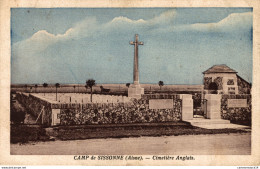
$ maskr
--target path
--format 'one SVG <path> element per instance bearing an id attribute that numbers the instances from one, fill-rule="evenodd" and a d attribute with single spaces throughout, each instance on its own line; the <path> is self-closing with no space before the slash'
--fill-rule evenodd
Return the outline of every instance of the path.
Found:
<path id="1" fill-rule="evenodd" d="M 28 154 L 37 155 L 35 154 L 48 155 L 79 155 L 77 154 L 86 155 L 112 155 L 110 154 L 119 155 L 133 154 L 138 155 L 163 155 L 175 155 L 223 155 L 246 155 L 250 154 L 251 150 L 251 133 L 244 133 L 242 134 L 227 134 L 205 135 L 193 135 L 175 136 L 153 137 L 126 138 L 106 139 L 93 139 L 83 140 L 63 141 L 45 142 L 31 143 L 23 145 L 15 144 L 11 144 L 11 154 L 19 154 L 23 155 Z"/>

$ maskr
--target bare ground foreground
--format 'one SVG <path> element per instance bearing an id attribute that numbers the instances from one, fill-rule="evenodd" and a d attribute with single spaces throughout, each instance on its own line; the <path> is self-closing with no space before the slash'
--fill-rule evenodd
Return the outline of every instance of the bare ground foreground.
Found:
<path id="1" fill-rule="evenodd" d="M 251 133 L 233 133 L 231 134 L 198 135 L 165 136 L 157 137 L 120 138 L 95 139 L 63 141 L 43 142 L 38 142 L 26 144 L 11 144 L 11 154 L 14 155 L 85 155 L 153 155 L 198 155 L 251 155 Z"/>

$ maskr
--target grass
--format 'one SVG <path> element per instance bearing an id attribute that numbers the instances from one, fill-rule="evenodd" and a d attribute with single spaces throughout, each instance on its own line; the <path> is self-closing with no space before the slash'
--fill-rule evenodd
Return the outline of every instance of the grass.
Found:
<path id="1" fill-rule="evenodd" d="M 11 126 L 11 137 L 10 142 L 13 143 L 26 143 L 30 141 L 47 141 L 49 140 L 49 136 L 46 135 L 46 133 L 45 129 L 38 125 L 26 125 L 14 124 L 12 125 Z"/>
<path id="2" fill-rule="evenodd" d="M 72 140 L 82 139 L 105 138 L 116 138 L 133 137 L 150 136 L 154 137 L 161 136 L 171 136 L 188 135 L 211 134 L 220 134 L 224 133 L 228 134 L 233 133 L 244 133 L 247 131 L 235 129 L 206 129 L 194 127 L 187 123 L 179 122 L 175 124 L 174 123 L 167 125 L 168 124 L 160 125 L 137 125 L 119 126 L 121 127 L 105 125 L 107 126 L 93 126 L 95 125 L 89 126 L 69 126 L 71 127 L 65 126 L 57 127 L 53 129 L 56 138 L 62 140 Z"/>
<path id="3" fill-rule="evenodd" d="M 58 140 L 78 140 L 83 139 L 106 138 L 117 138 L 136 137 L 149 136 L 153 137 L 166 136 L 193 135 L 208 134 L 221 134 L 240 133 L 244 133 L 248 131 L 236 129 L 205 129 L 192 126 L 190 124 L 183 122 L 178 122 L 172 123 L 153 123 L 141 124 L 143 123 L 135 124 L 123 124 L 119 126 L 117 125 L 88 125 L 66 126 L 58 126 L 51 128 L 44 128 L 38 125 L 11 125 L 11 143 L 26 143 L 30 141 L 49 141 L 51 137 L 55 137 Z"/>
<path id="4" fill-rule="evenodd" d="M 231 120 L 230 122 L 236 124 L 243 125 L 251 127 L 252 123 L 251 125 L 251 121 L 248 120 L 244 121 L 240 120 L 240 121 Z"/>

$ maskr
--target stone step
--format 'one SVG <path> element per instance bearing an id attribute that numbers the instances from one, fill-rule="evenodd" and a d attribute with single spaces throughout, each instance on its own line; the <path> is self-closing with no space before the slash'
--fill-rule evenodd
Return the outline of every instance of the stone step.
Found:
<path id="1" fill-rule="evenodd" d="M 233 124 L 228 120 L 218 119 L 207 119 L 195 118 L 193 120 L 189 120 L 185 121 L 188 122 L 193 126 L 208 129 L 225 129 L 229 128 L 236 129 L 243 129 L 250 130 L 250 127 L 248 126 Z"/>
<path id="2" fill-rule="evenodd" d="M 215 119 L 197 119 L 195 120 L 191 120 L 187 121 L 192 125 L 196 125 L 194 126 L 199 125 L 203 125 L 218 124 L 230 124 L 230 121 L 229 120 Z"/>
<path id="3" fill-rule="evenodd" d="M 214 114 L 209 117 L 212 119 L 220 119 L 221 118 L 220 115 Z"/>
<path id="4" fill-rule="evenodd" d="M 204 125 L 206 124 L 202 125 L 196 125 L 196 127 L 198 127 L 208 129 L 228 129 L 226 128 L 233 129 L 238 129 L 247 131 L 251 131 L 251 128 L 248 126 L 234 124 L 230 123 L 231 124 L 214 124 Z"/>

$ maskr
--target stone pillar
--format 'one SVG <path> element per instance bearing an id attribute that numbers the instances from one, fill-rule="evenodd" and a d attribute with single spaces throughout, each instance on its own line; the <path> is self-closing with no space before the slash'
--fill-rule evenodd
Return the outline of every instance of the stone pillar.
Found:
<path id="1" fill-rule="evenodd" d="M 60 124 L 60 109 L 52 109 L 52 121 L 51 125 L 54 126 L 52 125 L 56 125 Z"/>
<path id="2" fill-rule="evenodd" d="M 193 118 L 193 102 L 192 95 L 188 94 L 184 94 L 180 95 L 180 97 L 182 101 L 182 119 L 183 121 L 188 120 L 192 120 Z"/>
<path id="3" fill-rule="evenodd" d="M 209 119 L 221 119 L 221 95 L 215 94 L 206 94 L 205 97 L 206 100 L 207 98 L 207 112 L 206 117 Z"/>

